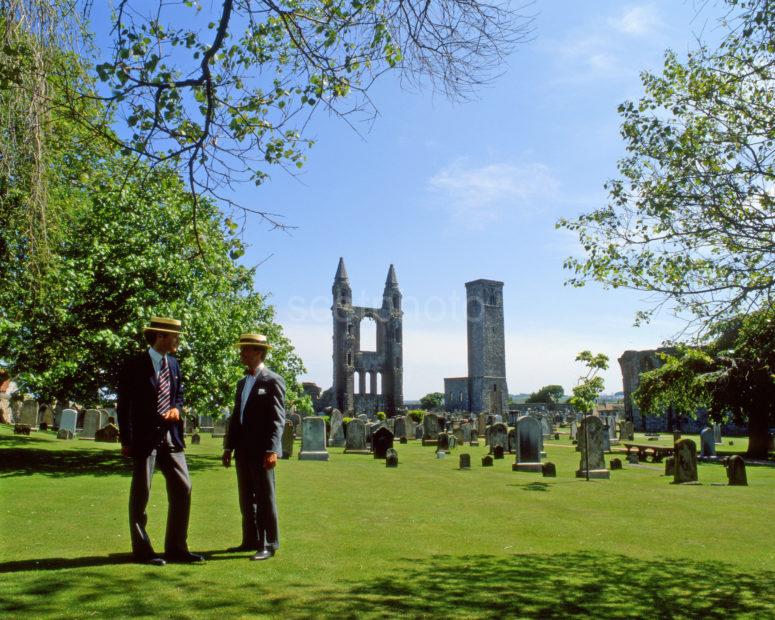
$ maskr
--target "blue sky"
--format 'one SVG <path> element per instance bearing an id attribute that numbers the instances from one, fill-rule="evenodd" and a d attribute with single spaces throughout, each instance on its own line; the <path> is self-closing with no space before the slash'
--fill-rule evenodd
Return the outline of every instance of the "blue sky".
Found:
<path id="1" fill-rule="evenodd" d="M 717 2 L 669 0 L 630 3 L 606 0 L 590 2 L 537 0 L 534 39 L 518 48 L 503 67 L 503 75 L 469 102 L 453 103 L 430 90 L 404 91 L 395 76 L 387 75 L 370 92 L 380 116 L 356 133 L 340 120 L 318 115 L 307 133 L 317 141 L 301 174 L 295 178 L 277 169 L 263 187 L 241 186 L 235 196 L 244 205 L 281 214 L 287 224 L 298 227 L 290 233 L 271 231 L 259 221 L 248 221 L 244 237 L 249 246 L 244 263 L 257 265 L 256 289 L 269 295 L 280 321 L 309 370 L 303 378 L 329 388 L 332 380 L 331 286 L 340 255 L 345 259 L 356 305 L 379 305 L 389 265 L 394 263 L 404 299 L 404 395 L 409 400 L 443 388 L 443 377 L 466 375 L 465 281 L 483 278 L 504 281 L 507 375 L 510 393 L 534 391 L 544 384 L 560 383 L 569 391 L 583 370 L 573 359 L 583 348 L 607 354 L 613 362 L 605 376 L 606 392 L 621 390 L 621 376 L 616 359 L 627 349 L 653 348 L 676 333 L 681 324 L 665 312 L 647 327 L 633 328 L 634 312 L 649 303 L 642 293 L 606 290 L 594 284 L 579 290 L 564 286 L 563 258 L 579 251 L 574 235 L 554 228 L 559 217 L 570 217 L 605 204 L 604 181 L 616 175 L 616 162 L 624 154 L 616 105 L 641 94 L 639 71 L 660 68 L 665 48 L 683 55 L 696 44 L 696 37 L 718 38 L 716 19 L 724 7 Z"/>

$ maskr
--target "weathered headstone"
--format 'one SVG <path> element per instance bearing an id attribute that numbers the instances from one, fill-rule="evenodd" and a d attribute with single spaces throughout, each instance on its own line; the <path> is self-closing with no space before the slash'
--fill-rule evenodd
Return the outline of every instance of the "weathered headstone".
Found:
<path id="1" fill-rule="evenodd" d="M 212 416 L 202 415 L 198 415 L 198 427 L 202 433 L 208 432 L 212 433 L 214 425 Z"/>
<path id="2" fill-rule="evenodd" d="M 459 455 L 459 467 L 462 471 L 462 469 L 470 469 L 471 465 L 471 461 L 470 454 L 463 453 Z"/>
<path id="3" fill-rule="evenodd" d="M 366 440 L 365 422 L 359 418 L 355 418 L 347 424 L 345 453 L 352 454 L 369 454 L 370 452 L 367 447 Z"/>
<path id="4" fill-rule="evenodd" d="M 94 439 L 96 442 L 117 443 L 119 439 L 119 432 L 118 427 L 112 424 L 109 424 L 95 432 Z"/>
<path id="5" fill-rule="evenodd" d="M 541 441 L 542 429 L 540 421 L 531 416 L 522 416 L 516 420 L 515 439 L 516 460 L 512 465 L 512 471 L 542 472 L 541 458 L 540 454 L 541 450 Z"/>
<path id="6" fill-rule="evenodd" d="M 541 470 L 543 477 L 557 477 L 556 466 L 554 463 L 550 462 L 542 463 L 542 468 Z"/>
<path id="7" fill-rule="evenodd" d="M 490 455 L 485 455 L 482 459 L 482 466 L 485 467 L 492 467 L 493 465 L 493 457 Z"/>
<path id="8" fill-rule="evenodd" d="M 386 461 L 386 467 L 391 468 L 398 468 L 398 454 L 396 450 L 392 448 L 387 450 L 385 459 Z"/>
<path id="9" fill-rule="evenodd" d="M 621 459 L 617 458 L 612 458 L 610 462 L 610 469 L 613 470 L 621 470 L 622 468 L 622 463 Z"/>
<path id="10" fill-rule="evenodd" d="M 27 399 L 23 401 L 21 411 L 20 417 L 18 421 L 20 424 L 28 426 L 32 429 L 38 429 L 38 413 L 39 407 L 36 400 Z"/>
<path id="11" fill-rule="evenodd" d="M 502 445 L 498 444 L 493 449 L 493 455 L 494 459 L 503 459 L 504 457 L 504 449 Z"/>
<path id="12" fill-rule="evenodd" d="M 424 428 L 422 424 L 419 424 L 415 427 L 414 432 L 414 438 L 416 439 L 420 439 L 420 441 L 423 437 Z"/>
<path id="13" fill-rule="evenodd" d="M 464 422 L 461 426 L 463 437 L 462 441 L 460 443 L 466 442 L 470 442 L 472 438 L 472 432 L 475 432 L 472 426 L 469 422 Z"/>
<path id="14" fill-rule="evenodd" d="M 601 420 L 597 417 L 589 415 L 582 418 L 578 434 L 578 443 L 581 449 L 579 469 L 575 472 L 577 477 L 586 477 L 600 479 L 610 479 L 610 472 L 606 467 L 603 449 L 603 439 L 604 429 Z"/>
<path id="15" fill-rule="evenodd" d="M 465 440 L 464 435 L 463 429 L 460 427 L 458 427 L 453 430 L 452 434 L 455 440 L 456 444 L 462 446 Z"/>
<path id="16" fill-rule="evenodd" d="M 286 420 L 284 426 L 281 440 L 282 452 L 281 459 L 290 459 L 293 454 L 295 431 L 293 423 L 289 420 Z"/>
<path id="17" fill-rule="evenodd" d="M 604 452 L 611 452 L 611 443 L 609 431 L 609 428 L 606 423 L 603 428 L 603 448 Z"/>
<path id="18" fill-rule="evenodd" d="M 628 420 L 621 420 L 619 423 L 619 435 L 618 439 L 623 442 L 624 441 L 634 441 L 634 427 L 632 422 Z"/>
<path id="19" fill-rule="evenodd" d="M 374 458 L 386 458 L 387 450 L 393 448 L 394 440 L 394 436 L 388 427 L 382 427 L 373 433 L 372 438 L 372 449 L 374 454 Z"/>
<path id="20" fill-rule="evenodd" d="M 195 432 L 191 436 L 191 444 L 194 445 L 200 445 L 201 443 L 201 438 L 200 434 Z"/>
<path id="21" fill-rule="evenodd" d="M 714 430 L 710 427 L 706 427 L 701 431 L 700 435 L 701 453 L 700 457 L 704 459 L 712 459 L 716 458 Z"/>
<path id="22" fill-rule="evenodd" d="M 688 438 L 684 438 L 675 443 L 674 460 L 674 484 L 694 483 L 698 482 L 697 462 L 696 445 L 694 441 Z"/>
<path id="23" fill-rule="evenodd" d="M 509 428 L 507 435 L 507 451 L 510 453 L 516 453 L 517 449 L 517 443 L 516 428 Z"/>
<path id="24" fill-rule="evenodd" d="M 639 464 L 640 460 L 640 456 L 638 452 L 632 451 L 633 452 L 628 452 L 626 458 L 627 458 L 627 462 L 631 464 Z"/>
<path id="25" fill-rule="evenodd" d="M 436 459 L 442 459 L 446 458 L 446 454 L 448 454 L 443 450 L 438 450 L 438 449 L 435 451 Z"/>
<path id="26" fill-rule="evenodd" d="M 345 446 L 345 438 L 342 413 L 337 409 L 334 408 L 330 415 L 330 429 L 328 446 L 333 447 L 341 447 Z"/>
<path id="27" fill-rule="evenodd" d="M 74 438 L 74 434 L 73 432 L 69 430 L 64 428 L 60 428 L 57 433 L 57 439 L 60 439 L 69 440 Z"/>
<path id="28" fill-rule="evenodd" d="M 80 439 L 92 439 L 93 441 L 96 432 L 99 428 L 100 416 L 100 411 L 96 409 L 89 409 L 85 411 L 83 428 L 79 436 Z"/>
<path id="29" fill-rule="evenodd" d="M 477 417 L 476 423 L 477 425 L 477 432 L 480 437 L 486 436 L 487 423 L 485 415 L 480 413 Z"/>
<path id="30" fill-rule="evenodd" d="M 71 409 L 64 409 L 61 413 L 59 426 L 60 430 L 64 429 L 70 432 L 74 435 L 76 431 L 76 427 L 77 419 L 78 415 L 76 410 Z"/>
<path id="31" fill-rule="evenodd" d="M 477 430 L 473 429 L 472 429 L 470 434 L 470 438 L 469 445 L 473 447 L 478 447 L 479 445 L 479 435 Z"/>
<path id="32" fill-rule="evenodd" d="M 718 445 L 723 443 L 721 433 L 721 423 L 714 423 L 713 425 L 714 439 L 714 443 Z"/>
<path id="33" fill-rule="evenodd" d="M 0 395 L 0 424 L 11 424 L 13 420 L 11 403 L 9 394 L 2 392 Z"/>
<path id="34" fill-rule="evenodd" d="M 726 471 L 728 479 L 728 484 L 731 486 L 748 486 L 747 479 L 746 468 L 744 459 L 739 455 L 734 455 L 729 457 L 726 464 Z"/>
<path id="35" fill-rule="evenodd" d="M 433 413 L 426 413 L 423 417 L 423 431 L 422 444 L 423 446 L 430 445 L 436 445 L 440 431 L 440 426 L 439 417 Z"/>
<path id="36" fill-rule="evenodd" d="M 570 424 L 569 435 L 570 440 L 573 441 L 577 439 L 578 427 L 577 423 L 575 420 L 571 420 Z"/>
<path id="37" fill-rule="evenodd" d="M 664 460 L 665 465 L 664 476 L 674 476 L 674 457 L 670 456 Z"/>
<path id="38" fill-rule="evenodd" d="M 437 449 L 444 451 L 449 451 L 450 447 L 450 437 L 447 433 L 443 432 L 437 435 Z"/>
<path id="39" fill-rule="evenodd" d="M 508 446 L 508 429 L 504 423 L 497 423 L 488 427 L 487 431 L 488 437 L 488 442 L 490 449 L 490 453 L 494 452 L 494 448 L 499 444 L 504 451 Z"/>
<path id="40" fill-rule="evenodd" d="M 47 429 L 53 428 L 54 424 L 54 409 L 49 403 L 45 403 L 40 406 L 38 418 L 39 424 L 46 424 Z"/>
<path id="41" fill-rule="evenodd" d="M 399 438 L 407 437 L 407 428 L 406 417 L 402 416 L 396 416 L 394 423 L 394 436 Z"/>
<path id="42" fill-rule="evenodd" d="M 302 419 L 302 441 L 301 450 L 298 456 L 299 460 L 305 460 L 326 461 L 330 458 L 326 448 L 326 431 L 325 422 L 322 417 L 312 416 L 308 416 Z"/>
<path id="43" fill-rule="evenodd" d="M 30 425 L 18 423 L 14 425 L 14 434 L 23 435 L 29 436 L 31 431 Z"/>
<path id="44" fill-rule="evenodd" d="M 302 431 L 302 417 L 297 413 L 293 412 L 293 413 L 288 414 L 287 419 L 291 421 L 294 426 L 294 431 L 295 437 L 299 437 Z"/>

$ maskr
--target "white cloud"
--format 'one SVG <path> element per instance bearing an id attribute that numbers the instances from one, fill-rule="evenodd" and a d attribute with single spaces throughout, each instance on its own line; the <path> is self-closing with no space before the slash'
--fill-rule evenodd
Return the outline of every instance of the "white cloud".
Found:
<path id="1" fill-rule="evenodd" d="M 644 5 L 642 6 L 633 6 L 626 9 L 618 16 L 609 18 L 608 24 L 621 33 L 628 35 L 641 37 L 654 34 L 663 24 L 656 7 L 652 5 Z"/>
<path id="2" fill-rule="evenodd" d="M 537 163 L 518 165 L 507 163 L 496 163 L 477 166 L 460 159 L 441 169 L 428 180 L 428 188 L 441 207 L 449 212 L 455 221 L 471 226 L 480 226 L 498 219 L 505 210 L 513 208 L 534 211 L 541 207 L 540 202 L 558 195 L 558 183 L 547 166 Z"/>

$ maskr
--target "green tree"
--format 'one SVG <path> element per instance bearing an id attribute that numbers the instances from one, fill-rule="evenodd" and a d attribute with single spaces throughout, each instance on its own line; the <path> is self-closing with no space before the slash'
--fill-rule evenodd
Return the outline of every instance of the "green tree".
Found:
<path id="1" fill-rule="evenodd" d="M 551 385 L 547 385 L 541 388 L 536 392 L 531 393 L 525 402 L 528 403 L 541 403 L 549 405 L 551 410 L 564 397 L 564 390 L 562 386 L 553 384 Z"/>
<path id="2" fill-rule="evenodd" d="M 695 328 L 701 332 L 717 320 L 752 311 L 770 302 L 775 292 L 775 212 L 772 189 L 775 182 L 775 93 L 773 89 L 775 58 L 775 4 L 766 0 L 727 0 L 731 13 L 724 22 L 730 29 L 717 50 L 701 46 L 682 63 L 676 54 L 667 51 L 662 74 L 642 73 L 645 94 L 638 102 L 627 101 L 618 108 L 623 118 L 622 132 L 628 155 L 618 163 L 620 178 L 608 182 L 609 205 L 574 219 L 561 219 L 557 226 L 577 232 L 586 257 L 566 259 L 565 266 L 576 273 L 568 282 L 579 286 L 588 281 L 598 281 L 612 288 L 625 287 L 652 293 L 658 304 L 638 313 L 638 320 L 646 319 L 663 303 L 696 316 Z"/>
<path id="3" fill-rule="evenodd" d="M 584 362 L 587 368 L 587 374 L 580 377 L 577 384 L 573 389 L 573 394 L 568 402 L 576 409 L 586 415 L 591 414 L 599 396 L 602 392 L 604 388 L 604 382 L 598 373 L 608 368 L 608 357 L 601 353 L 593 355 L 590 351 L 586 350 L 579 353 L 575 359 Z"/>
<path id="4" fill-rule="evenodd" d="M 223 406 L 232 405 L 233 389 L 241 371 L 234 343 L 242 330 L 264 331 L 274 344 L 270 363 L 287 379 L 289 404 L 307 405 L 295 378 L 304 370 L 300 360 L 274 320 L 273 310 L 253 288 L 254 271 L 236 263 L 244 248 L 235 234 L 236 225 L 221 216 L 212 201 L 201 200 L 196 226 L 191 221 L 191 199 L 176 171 L 164 166 L 149 167 L 121 153 L 110 143 L 95 141 L 73 117 L 53 111 L 47 122 L 47 201 L 60 214 L 56 237 L 50 238 L 53 250 L 44 271 L 29 267 L 35 256 L 23 213 L 29 185 L 4 169 L 0 175 L 0 195 L 5 212 L 13 216 L 2 222 L 0 310 L 0 352 L 20 387 L 45 399 L 72 399 L 89 406 L 115 391 L 118 368 L 142 344 L 141 328 L 153 314 L 167 314 L 183 319 L 186 335 L 180 356 L 186 381 L 187 403 L 198 413 L 218 414 Z M 81 115 L 101 113 L 97 104 L 82 108 Z"/>
<path id="5" fill-rule="evenodd" d="M 768 451 L 769 427 L 775 423 L 775 308 L 771 306 L 746 316 L 741 316 L 717 326 L 714 337 L 702 348 L 681 347 L 675 355 L 663 354 L 664 364 L 659 368 L 642 374 L 640 386 L 633 396 L 642 411 L 659 416 L 671 405 L 678 413 L 694 417 L 699 408 L 707 409 L 710 417 L 719 423 L 727 416 L 739 424 L 747 424 L 749 440 L 748 454 L 753 457 L 766 458 Z"/>
<path id="6" fill-rule="evenodd" d="M 444 405 L 444 394 L 439 392 L 435 392 L 424 395 L 420 400 L 420 405 L 423 410 L 428 411 L 432 411 L 441 410 Z"/>

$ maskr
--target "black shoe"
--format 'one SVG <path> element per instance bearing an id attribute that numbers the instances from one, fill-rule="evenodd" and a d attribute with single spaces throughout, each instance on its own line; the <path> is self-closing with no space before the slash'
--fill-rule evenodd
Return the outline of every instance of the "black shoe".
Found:
<path id="1" fill-rule="evenodd" d="M 166 561 L 177 563 L 195 563 L 204 562 L 205 558 L 201 555 L 189 552 L 177 552 L 170 554 L 165 554 Z"/>
<path id="2" fill-rule="evenodd" d="M 251 557 L 251 561 L 260 561 L 269 559 L 275 555 L 275 551 L 272 549 L 265 549 L 258 552 L 253 556 Z"/>
<path id="3" fill-rule="evenodd" d="M 133 558 L 136 563 L 145 564 L 156 566 L 162 566 L 166 565 L 166 561 L 163 558 L 154 556 L 133 556 Z"/>
<path id="4" fill-rule="evenodd" d="M 257 545 L 240 544 L 239 546 L 231 547 L 226 549 L 226 552 L 231 553 L 249 551 L 257 551 Z"/>

